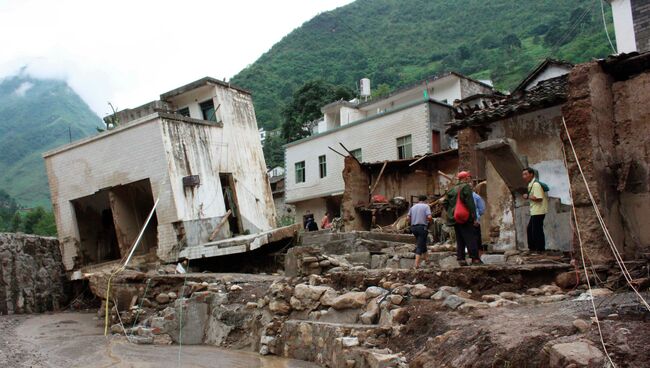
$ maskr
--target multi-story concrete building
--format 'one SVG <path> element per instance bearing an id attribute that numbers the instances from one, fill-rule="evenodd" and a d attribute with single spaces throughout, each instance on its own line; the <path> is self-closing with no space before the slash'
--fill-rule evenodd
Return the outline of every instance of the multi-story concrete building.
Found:
<path id="1" fill-rule="evenodd" d="M 611 4 L 615 30 L 616 45 L 618 53 L 645 52 L 650 50 L 650 2 L 646 0 L 608 0 Z"/>
<path id="2" fill-rule="evenodd" d="M 333 216 L 339 215 L 344 185 L 341 173 L 344 166 L 343 158 L 331 149 L 346 154 L 341 145 L 345 146 L 359 161 L 370 162 L 411 158 L 415 156 L 443 151 L 455 148 L 455 141 L 444 133 L 446 123 L 452 120 L 452 105 L 454 101 L 477 95 L 493 94 L 494 90 L 488 84 L 451 72 L 434 77 L 397 90 L 386 97 L 361 103 L 344 101 L 337 101 L 322 107 L 323 118 L 318 124 L 313 135 L 285 145 L 286 186 L 285 195 L 287 203 L 295 205 L 298 222 L 308 210 L 319 220 L 327 210 Z"/>
<path id="3" fill-rule="evenodd" d="M 179 257 L 200 258 L 252 250 L 269 241 L 268 233 L 276 226 L 276 215 L 258 131 L 251 95 L 246 91 L 212 78 L 204 78 L 161 95 L 159 100 L 134 109 L 123 110 L 107 118 L 107 122 L 118 122 L 116 127 L 100 134 L 56 149 L 44 154 L 65 269 L 72 271 L 85 266 L 121 259 L 134 243 L 155 201 L 159 200 L 155 213 L 145 232 L 137 254 L 150 254 L 165 262 L 176 261 Z"/>

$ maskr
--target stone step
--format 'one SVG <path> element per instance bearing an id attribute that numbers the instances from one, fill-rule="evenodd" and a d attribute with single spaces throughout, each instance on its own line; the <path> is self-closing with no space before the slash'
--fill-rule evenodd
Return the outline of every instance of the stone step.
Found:
<path id="1" fill-rule="evenodd" d="M 289 320 L 284 323 L 275 345 L 280 350 L 273 353 L 290 358 L 309 361 L 326 366 L 339 367 L 345 367 L 347 361 L 355 361 L 355 367 L 368 367 L 361 343 L 370 336 L 377 336 L 387 333 L 386 328 L 378 325 L 370 325 L 298 320 Z"/>
<path id="2" fill-rule="evenodd" d="M 347 329 L 353 330 L 354 329 L 372 329 L 381 328 L 380 324 L 370 324 L 350 323 L 346 323 L 328 322 L 308 320 L 294 319 L 285 321 L 285 324 L 307 324 L 320 326 L 327 327 Z"/>

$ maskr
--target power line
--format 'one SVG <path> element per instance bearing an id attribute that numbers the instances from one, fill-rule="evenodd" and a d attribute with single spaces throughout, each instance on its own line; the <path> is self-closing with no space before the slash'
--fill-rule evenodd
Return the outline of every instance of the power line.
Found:
<path id="1" fill-rule="evenodd" d="M 607 28 L 607 24 L 605 19 L 605 15 L 604 6 L 603 4 L 604 0 L 600 0 L 599 2 L 600 2 L 602 18 L 604 27 L 607 38 L 612 49 L 614 54 L 617 54 L 617 51 L 613 44 L 611 39 Z"/>

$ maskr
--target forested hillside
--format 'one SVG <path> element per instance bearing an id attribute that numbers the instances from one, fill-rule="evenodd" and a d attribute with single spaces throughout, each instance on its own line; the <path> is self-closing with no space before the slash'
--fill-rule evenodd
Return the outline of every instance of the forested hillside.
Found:
<path id="1" fill-rule="evenodd" d="M 385 84 L 394 88 L 442 71 L 453 70 L 481 79 L 492 79 L 499 89 L 510 89 L 539 62 L 548 56 L 578 62 L 612 53 L 604 29 L 599 1 L 594 0 L 358 0 L 349 5 L 318 15 L 286 36 L 253 64 L 243 70 L 231 79 L 233 83 L 252 90 L 259 124 L 267 129 L 278 128 L 283 120 L 282 110 L 289 102 L 294 91 L 310 80 L 322 79 L 326 82 L 354 88 L 359 78 L 370 77 L 373 87 Z M 613 31 L 608 4 L 605 8 L 610 35 Z"/>
<path id="2" fill-rule="evenodd" d="M 6 191 L 21 207 L 50 206 L 48 186 L 42 152 L 97 132 L 95 128 L 103 126 L 102 121 L 64 81 L 36 79 L 23 75 L 0 79 L 0 190 Z"/>

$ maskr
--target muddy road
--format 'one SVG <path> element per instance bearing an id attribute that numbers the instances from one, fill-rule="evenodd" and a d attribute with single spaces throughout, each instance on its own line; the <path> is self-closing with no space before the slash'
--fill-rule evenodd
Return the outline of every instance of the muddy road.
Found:
<path id="1" fill-rule="evenodd" d="M 95 367 L 135 367 L 139 368 L 158 367 L 204 367 L 219 368 L 223 367 L 262 368 L 307 368 L 318 367 L 310 363 L 271 357 L 262 357 L 255 353 L 229 350 L 204 346 L 182 346 L 179 353 L 179 345 L 138 345 L 127 342 L 124 337 L 103 337 L 103 328 L 97 325 L 102 321 L 94 320 L 95 314 L 87 313 L 59 313 L 51 314 L 24 316 L 0 316 L 0 367 L 22 368 Z"/>

